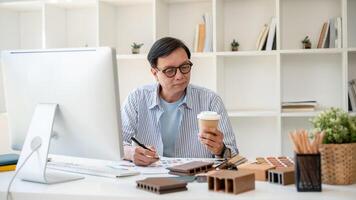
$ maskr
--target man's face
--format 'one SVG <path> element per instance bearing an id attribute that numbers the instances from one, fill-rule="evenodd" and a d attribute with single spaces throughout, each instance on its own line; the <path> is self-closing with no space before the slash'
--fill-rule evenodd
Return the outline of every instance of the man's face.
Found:
<path id="1" fill-rule="evenodd" d="M 184 91 L 188 84 L 189 84 L 190 78 L 190 72 L 185 74 L 182 73 L 178 68 L 179 66 L 183 66 L 185 64 L 190 63 L 190 62 L 186 53 L 184 49 L 182 48 L 178 48 L 169 55 L 165 57 L 159 58 L 158 57 L 157 64 L 157 68 L 159 69 L 153 68 L 151 70 L 152 74 L 154 75 L 156 79 L 160 84 L 162 88 L 166 92 L 175 93 Z M 176 68 L 176 72 L 175 76 L 171 77 L 168 77 L 165 73 L 165 69 L 168 73 L 167 69 L 172 68 Z"/>

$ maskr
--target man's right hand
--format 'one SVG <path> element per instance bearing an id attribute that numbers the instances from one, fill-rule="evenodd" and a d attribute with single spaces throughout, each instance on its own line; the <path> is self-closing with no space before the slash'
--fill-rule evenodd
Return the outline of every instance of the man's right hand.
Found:
<path id="1" fill-rule="evenodd" d="M 136 165 L 141 166 L 147 166 L 159 160 L 159 158 L 157 155 L 156 149 L 153 146 L 147 147 L 152 150 L 150 151 L 145 149 L 139 146 L 125 146 L 124 150 L 125 152 L 125 159 L 130 160 Z"/>

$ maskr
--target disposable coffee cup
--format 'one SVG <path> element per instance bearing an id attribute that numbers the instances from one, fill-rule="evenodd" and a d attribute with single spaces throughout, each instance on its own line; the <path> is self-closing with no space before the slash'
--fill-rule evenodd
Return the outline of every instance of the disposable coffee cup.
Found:
<path id="1" fill-rule="evenodd" d="M 198 114 L 197 118 L 200 120 L 198 120 L 200 132 L 202 132 L 203 128 L 217 128 L 218 126 L 219 121 L 221 116 L 215 112 L 211 111 L 204 111 L 199 114 Z"/>

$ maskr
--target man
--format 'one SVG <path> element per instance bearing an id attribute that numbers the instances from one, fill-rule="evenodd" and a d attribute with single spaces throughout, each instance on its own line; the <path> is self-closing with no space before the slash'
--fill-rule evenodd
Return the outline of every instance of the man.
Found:
<path id="1" fill-rule="evenodd" d="M 148 85 L 139 88 L 130 93 L 123 105 L 122 109 L 122 113 L 125 159 L 133 161 L 137 165 L 146 166 L 151 164 L 157 160 L 157 154 L 162 156 L 171 157 L 228 157 L 238 153 L 236 146 L 235 137 L 228 117 L 222 101 L 220 97 L 210 90 L 189 84 L 191 68 L 193 64 L 190 60 L 191 55 L 189 49 L 180 40 L 169 37 L 165 37 L 155 42 L 149 52 L 148 57 L 151 67 L 151 72 L 157 81 L 157 84 Z M 214 111 L 221 115 L 218 129 L 204 129 L 199 132 L 197 115 L 203 111 Z M 141 147 L 131 145 L 131 137 L 133 136 L 142 143 L 150 146 L 150 151 Z"/>

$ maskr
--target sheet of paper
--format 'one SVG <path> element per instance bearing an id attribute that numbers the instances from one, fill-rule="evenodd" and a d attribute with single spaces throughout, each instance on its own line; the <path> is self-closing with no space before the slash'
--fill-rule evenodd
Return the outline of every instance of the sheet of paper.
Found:
<path id="1" fill-rule="evenodd" d="M 160 160 L 155 163 L 154 163 L 149 166 L 144 167 L 138 166 L 131 162 L 127 161 L 112 162 L 112 163 L 107 166 L 109 166 L 113 168 L 125 169 L 136 170 L 140 172 L 142 174 L 166 174 L 170 171 L 166 169 L 169 167 L 186 163 L 193 161 L 200 161 L 215 162 L 216 160 L 217 159 L 209 158 L 176 158 L 160 157 Z"/>

